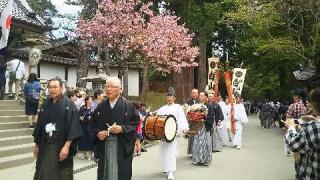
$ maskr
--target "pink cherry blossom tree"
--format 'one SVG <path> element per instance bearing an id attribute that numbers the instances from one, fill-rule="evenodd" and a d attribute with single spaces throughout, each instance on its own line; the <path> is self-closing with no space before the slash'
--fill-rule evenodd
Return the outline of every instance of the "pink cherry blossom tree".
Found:
<path id="1" fill-rule="evenodd" d="M 144 70 L 143 76 L 143 80 L 142 95 L 145 95 L 148 86 L 148 82 L 147 71 L 149 67 L 153 67 L 160 71 L 169 73 L 173 71 L 180 72 L 182 67 L 189 67 L 198 66 L 194 59 L 198 56 L 199 52 L 198 47 L 192 47 L 192 42 L 193 34 L 188 34 L 188 29 L 183 26 L 185 25 L 179 25 L 178 22 L 179 18 L 170 14 L 170 11 L 165 13 L 151 17 L 149 22 L 144 30 L 144 40 L 141 44 L 140 52 L 144 55 L 143 61 L 142 62 Z"/>
<path id="2" fill-rule="evenodd" d="M 120 64 L 125 64 L 134 59 L 140 63 L 144 70 L 143 80 L 142 97 L 147 93 L 148 83 L 147 72 L 148 68 L 153 67 L 160 71 L 164 72 L 181 71 L 181 67 L 187 67 L 196 66 L 195 58 L 199 55 L 198 47 L 191 47 L 193 34 L 188 33 L 188 29 L 178 23 L 178 17 L 171 15 L 170 12 L 165 12 L 159 15 L 154 14 L 150 7 L 153 3 L 142 3 L 141 0 L 99 0 L 96 14 L 91 20 L 79 20 L 77 33 L 80 38 L 86 40 L 88 46 L 95 47 L 99 49 L 108 49 L 112 51 Z"/>

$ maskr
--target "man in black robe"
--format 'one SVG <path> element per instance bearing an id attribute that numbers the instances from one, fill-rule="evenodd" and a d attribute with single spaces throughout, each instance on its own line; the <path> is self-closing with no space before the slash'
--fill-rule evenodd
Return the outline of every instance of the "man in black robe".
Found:
<path id="1" fill-rule="evenodd" d="M 219 132 L 217 128 L 221 125 L 221 121 L 225 118 L 224 117 L 222 110 L 220 106 L 216 101 L 213 94 L 212 93 L 209 97 L 209 103 L 211 104 L 213 111 L 212 109 L 213 114 L 212 131 L 212 144 L 213 146 L 212 151 L 215 152 L 220 152 L 222 148 L 222 134 L 220 133 Z"/>
<path id="2" fill-rule="evenodd" d="M 82 130 L 80 124 L 78 112 L 73 102 L 66 97 L 62 95 L 63 90 L 62 81 L 58 78 L 49 80 L 48 84 L 49 94 L 50 98 L 46 101 L 40 110 L 37 124 L 33 133 L 35 145 L 34 154 L 37 158 L 36 169 L 34 180 L 73 180 L 73 157 L 76 152 L 76 145 L 78 140 L 82 134 Z"/>
<path id="3" fill-rule="evenodd" d="M 198 89 L 192 89 L 191 94 L 191 98 L 188 100 L 187 100 L 186 104 L 190 105 L 189 106 L 200 103 L 199 100 L 199 93 Z"/>
<path id="4" fill-rule="evenodd" d="M 92 120 L 90 126 L 95 138 L 98 151 L 99 160 L 98 165 L 98 180 L 130 180 L 132 176 L 132 162 L 136 136 L 136 131 L 139 121 L 139 116 L 132 103 L 130 103 L 124 98 L 120 96 L 121 90 L 121 84 L 119 79 L 115 77 L 109 77 L 106 83 L 105 92 L 108 99 L 101 102 L 93 113 Z"/>
<path id="5" fill-rule="evenodd" d="M 190 99 L 185 103 L 190 106 L 191 106 L 195 104 L 199 104 L 200 103 L 199 100 L 199 93 L 198 89 L 192 89 L 191 94 L 191 99 Z M 193 152 L 192 153 L 193 145 L 194 137 L 192 136 L 191 135 L 188 139 L 187 154 L 192 156 Z"/>

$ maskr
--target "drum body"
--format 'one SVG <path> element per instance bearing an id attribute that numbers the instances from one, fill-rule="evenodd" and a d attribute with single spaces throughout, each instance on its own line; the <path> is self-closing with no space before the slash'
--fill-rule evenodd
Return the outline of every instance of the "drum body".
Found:
<path id="1" fill-rule="evenodd" d="M 175 138 L 177 129 L 177 125 L 175 117 L 171 115 L 167 115 L 169 116 L 147 116 L 144 121 L 143 132 L 146 139 L 151 140 L 163 140 L 167 142 L 172 142 Z"/>

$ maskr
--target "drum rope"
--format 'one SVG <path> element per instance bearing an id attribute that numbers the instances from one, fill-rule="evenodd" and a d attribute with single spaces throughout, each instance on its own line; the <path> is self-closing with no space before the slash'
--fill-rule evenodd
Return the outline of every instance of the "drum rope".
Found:
<path id="1" fill-rule="evenodd" d="M 156 128 L 156 123 L 158 119 L 159 118 L 155 117 L 156 118 L 154 122 L 153 128 L 154 134 L 154 139 L 153 140 L 157 139 L 156 138 L 156 130 L 155 126 Z"/>

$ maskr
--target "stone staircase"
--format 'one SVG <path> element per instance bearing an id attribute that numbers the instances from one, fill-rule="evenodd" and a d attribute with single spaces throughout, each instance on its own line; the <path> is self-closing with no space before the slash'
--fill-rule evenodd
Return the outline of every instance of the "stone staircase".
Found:
<path id="1" fill-rule="evenodd" d="M 25 115 L 24 114 L 24 104 L 19 101 L 9 100 L 1 100 L 0 103 L 0 170 L 18 166 L 27 164 L 31 164 L 35 161 L 32 153 L 34 145 L 32 136 L 33 129 L 28 128 L 28 123 Z"/>

